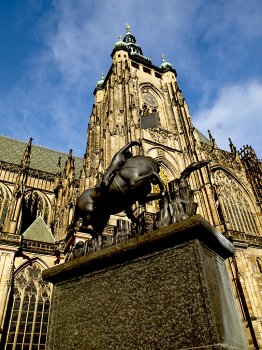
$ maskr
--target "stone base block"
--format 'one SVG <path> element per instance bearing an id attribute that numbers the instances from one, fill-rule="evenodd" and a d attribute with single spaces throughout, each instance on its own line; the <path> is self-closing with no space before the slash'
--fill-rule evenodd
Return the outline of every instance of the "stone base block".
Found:
<path id="1" fill-rule="evenodd" d="M 48 340 L 48 350 L 81 350 L 96 349 L 117 350 L 188 349 L 247 349 L 242 327 L 234 301 L 224 260 L 234 253 L 234 247 L 229 241 L 219 234 L 200 216 L 195 216 L 187 220 L 129 240 L 119 244 L 44 271 L 43 278 L 54 283 L 53 299 Z"/>

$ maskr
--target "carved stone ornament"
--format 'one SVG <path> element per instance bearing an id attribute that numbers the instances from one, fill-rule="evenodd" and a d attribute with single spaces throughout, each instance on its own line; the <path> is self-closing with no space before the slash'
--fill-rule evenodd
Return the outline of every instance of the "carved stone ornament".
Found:
<path id="1" fill-rule="evenodd" d="M 148 129 L 148 131 L 150 135 L 152 138 L 152 140 L 160 144 L 167 144 L 168 142 L 168 140 L 173 139 L 174 141 L 178 139 L 178 134 L 176 133 L 174 133 L 162 128 L 156 128 L 154 129 Z"/>
<path id="2" fill-rule="evenodd" d="M 243 170 L 242 169 L 240 161 L 236 156 L 236 153 L 233 153 L 222 150 L 217 147 L 213 144 L 211 145 L 204 143 L 202 143 L 200 149 L 200 150 L 204 152 L 206 156 L 206 158 L 210 159 L 214 162 L 218 163 L 227 167 L 229 167 L 239 171 Z"/>
<path id="3" fill-rule="evenodd" d="M 183 97 L 181 92 L 179 91 L 177 91 L 177 95 L 178 101 L 181 107 L 182 105 L 183 107 Z"/>

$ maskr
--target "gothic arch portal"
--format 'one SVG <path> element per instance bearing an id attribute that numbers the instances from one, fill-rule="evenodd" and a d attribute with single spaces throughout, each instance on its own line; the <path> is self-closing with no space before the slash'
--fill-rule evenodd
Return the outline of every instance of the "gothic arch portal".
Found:
<path id="1" fill-rule="evenodd" d="M 217 204 L 221 210 L 221 214 L 229 230 L 237 231 L 239 232 L 258 235 L 259 233 L 259 224 L 255 214 L 255 208 L 250 195 L 238 179 L 220 166 L 219 168 L 213 168 L 211 174 L 212 180 L 216 192 L 218 204 Z"/>
<path id="2" fill-rule="evenodd" d="M 51 296 L 51 284 L 42 280 L 41 274 L 43 269 L 46 268 L 45 264 L 38 259 L 33 259 L 30 263 L 28 262 L 19 267 L 12 277 L 10 299 L 11 308 L 9 313 L 4 350 L 19 349 L 25 349 L 29 350 L 34 349 L 45 349 L 48 322 Z"/>
<path id="3" fill-rule="evenodd" d="M 148 150 L 146 156 L 150 156 L 158 162 L 160 166 L 162 166 L 169 175 L 171 181 L 175 178 L 179 178 L 180 176 L 178 163 L 177 162 L 172 155 L 163 148 L 158 146 L 153 146 L 155 147 L 152 147 Z"/>

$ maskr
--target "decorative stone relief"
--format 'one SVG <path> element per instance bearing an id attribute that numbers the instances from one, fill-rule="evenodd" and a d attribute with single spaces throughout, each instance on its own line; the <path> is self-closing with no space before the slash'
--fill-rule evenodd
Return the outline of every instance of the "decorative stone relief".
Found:
<path id="1" fill-rule="evenodd" d="M 148 129 L 148 131 L 153 141 L 154 141 L 160 144 L 166 144 L 169 142 L 167 141 L 171 139 L 174 141 L 178 139 L 178 134 L 176 133 L 174 133 L 162 128 L 157 128 L 153 129 Z"/>
<path id="2" fill-rule="evenodd" d="M 235 153 L 231 153 L 220 149 L 216 147 L 215 146 L 214 144 L 211 146 L 205 143 L 202 143 L 200 147 L 200 151 L 202 151 L 205 153 L 206 157 L 210 159 L 214 162 L 216 162 L 227 167 L 229 167 L 235 170 L 240 171 L 242 170 L 241 161 L 237 158 Z"/>

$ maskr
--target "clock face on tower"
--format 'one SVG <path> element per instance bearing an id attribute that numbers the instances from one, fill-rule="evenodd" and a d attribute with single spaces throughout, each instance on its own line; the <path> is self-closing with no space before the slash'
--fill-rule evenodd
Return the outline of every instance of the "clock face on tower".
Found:
<path id="1" fill-rule="evenodd" d="M 158 107 L 158 103 L 157 100 L 154 95 L 151 94 L 148 90 L 149 89 L 143 89 L 142 91 L 142 95 L 143 101 L 144 103 L 151 107 L 156 108 Z"/>

